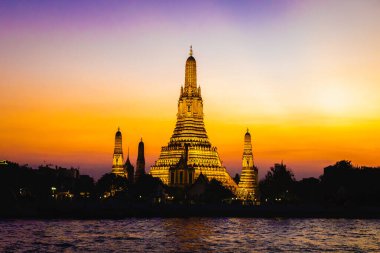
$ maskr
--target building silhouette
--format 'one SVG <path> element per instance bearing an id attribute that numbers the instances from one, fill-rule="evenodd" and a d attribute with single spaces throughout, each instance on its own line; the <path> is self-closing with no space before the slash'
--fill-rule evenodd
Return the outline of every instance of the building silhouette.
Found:
<path id="1" fill-rule="evenodd" d="M 252 151 L 251 136 L 248 129 L 244 137 L 244 147 L 242 161 L 242 171 L 240 179 L 238 186 L 237 194 L 238 198 L 245 200 L 256 200 L 258 196 L 257 197 L 258 175 L 258 169 L 254 166 L 253 153 Z"/>
<path id="2" fill-rule="evenodd" d="M 134 168 L 130 161 L 129 156 L 129 147 L 128 149 L 128 153 L 126 161 L 124 165 L 124 169 L 125 171 L 129 182 L 132 183 L 134 182 Z"/>
<path id="3" fill-rule="evenodd" d="M 185 151 L 178 163 L 175 165 L 170 167 L 169 172 L 169 186 L 177 187 L 181 187 L 182 188 L 193 184 L 194 180 L 194 167 L 190 164 L 188 163 L 189 155 L 188 148 L 189 150 L 189 144 L 185 143 Z"/>
<path id="4" fill-rule="evenodd" d="M 136 169 L 135 180 L 138 180 L 141 176 L 145 174 L 145 163 L 144 148 L 144 144 L 141 137 L 141 139 L 138 146 L 138 155 L 136 163 Z"/>
<path id="5" fill-rule="evenodd" d="M 118 130 L 115 135 L 115 142 L 113 158 L 112 169 L 112 173 L 117 174 L 115 175 L 124 176 L 125 178 L 126 175 L 123 164 L 123 159 L 122 140 L 122 135 L 119 127 Z"/>
<path id="6" fill-rule="evenodd" d="M 203 104 L 203 100 L 201 94 L 201 89 L 197 84 L 196 61 L 193 55 L 192 47 L 190 49 L 190 56 L 187 58 L 185 68 L 185 84 L 181 88 L 178 103 L 177 121 L 175 128 L 167 146 L 162 147 L 159 158 L 151 168 L 150 174 L 161 179 L 163 183 L 168 184 L 173 180 L 178 184 L 184 184 L 186 179 L 184 175 L 181 179 L 179 174 L 177 179 L 171 179 L 170 169 L 176 166 L 183 166 L 184 161 L 183 157 L 186 157 L 186 165 L 191 165 L 194 170 L 191 178 L 194 182 L 201 173 L 210 180 L 215 179 L 223 183 L 223 185 L 235 190 L 237 186 L 222 164 L 217 151 L 217 148 L 212 146 L 208 138 L 204 123 Z"/>

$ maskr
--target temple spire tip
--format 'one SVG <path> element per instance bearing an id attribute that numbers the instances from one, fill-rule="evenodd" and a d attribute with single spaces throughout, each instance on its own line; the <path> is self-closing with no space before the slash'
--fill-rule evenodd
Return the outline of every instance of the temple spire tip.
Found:
<path id="1" fill-rule="evenodd" d="M 192 45 L 190 45 L 190 51 L 189 55 L 192 56 L 193 56 L 193 52 Z"/>

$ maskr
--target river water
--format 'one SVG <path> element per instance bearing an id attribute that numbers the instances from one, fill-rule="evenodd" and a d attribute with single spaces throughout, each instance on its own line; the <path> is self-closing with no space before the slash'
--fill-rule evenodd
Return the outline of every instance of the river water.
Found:
<path id="1" fill-rule="evenodd" d="M 166 218 L 140 219 L 133 218 L 120 220 L 0 220 L 0 252 L 324 252 L 329 251 L 352 252 L 380 252 L 380 220 L 315 219 L 269 219 L 247 218 Z"/>

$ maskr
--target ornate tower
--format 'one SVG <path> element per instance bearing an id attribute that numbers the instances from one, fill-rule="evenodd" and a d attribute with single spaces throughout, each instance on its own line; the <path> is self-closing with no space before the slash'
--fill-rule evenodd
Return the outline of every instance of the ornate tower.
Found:
<path id="1" fill-rule="evenodd" d="M 128 150 L 128 154 L 126 162 L 124 166 L 124 170 L 126 171 L 128 180 L 131 183 L 135 182 L 134 181 L 134 168 L 132 164 L 130 163 L 129 154 L 129 147 Z"/>
<path id="2" fill-rule="evenodd" d="M 122 141 L 122 135 L 120 131 L 120 129 L 119 127 L 117 133 L 116 131 L 115 140 L 115 144 L 113 158 L 112 173 L 113 173 L 120 176 L 125 176 L 125 173 L 123 165 L 123 160 Z"/>
<path id="3" fill-rule="evenodd" d="M 257 189 L 258 171 L 256 167 L 254 166 L 251 140 L 251 136 L 247 128 L 247 131 L 244 138 L 244 148 L 242 162 L 242 172 L 239 183 L 238 188 L 237 194 L 240 199 L 253 200 L 257 199 Z"/>
<path id="4" fill-rule="evenodd" d="M 142 140 L 142 138 L 138 146 L 138 155 L 136 165 L 136 179 L 137 181 L 140 176 L 145 174 L 145 165 L 144 148 L 144 144 Z"/>
<path id="5" fill-rule="evenodd" d="M 178 103 L 177 122 L 171 138 L 167 146 L 162 147 L 159 158 L 151 168 L 150 173 L 152 176 L 160 178 L 165 184 L 169 184 L 169 169 L 177 165 L 182 157 L 186 156 L 186 163 L 194 169 L 192 176 L 194 182 L 201 172 L 210 180 L 214 178 L 220 181 L 225 185 L 235 190 L 237 186 L 227 172 L 225 167 L 221 163 L 216 147 L 212 146 L 208 138 L 205 128 L 203 118 L 203 101 L 201 95 L 201 88 L 197 86 L 196 61 L 193 55 L 192 47 L 190 49 L 190 56 L 187 58 L 185 68 L 185 84 L 181 88 Z M 186 143 L 189 150 L 186 150 Z M 189 154 L 185 155 L 186 151 Z"/>

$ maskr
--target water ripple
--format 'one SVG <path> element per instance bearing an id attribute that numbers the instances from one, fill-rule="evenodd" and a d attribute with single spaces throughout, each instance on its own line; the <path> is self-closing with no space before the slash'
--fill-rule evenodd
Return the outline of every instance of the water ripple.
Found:
<path id="1" fill-rule="evenodd" d="M 380 252 L 380 220 L 315 219 L 268 219 L 246 218 L 188 218 L 184 219 L 174 218 L 135 219 L 113 220 L 6 220 L 0 221 L 0 252 L 131 252 L 326 252 L 330 251 L 351 252 Z"/>

